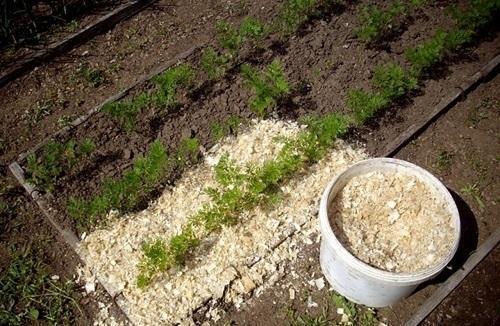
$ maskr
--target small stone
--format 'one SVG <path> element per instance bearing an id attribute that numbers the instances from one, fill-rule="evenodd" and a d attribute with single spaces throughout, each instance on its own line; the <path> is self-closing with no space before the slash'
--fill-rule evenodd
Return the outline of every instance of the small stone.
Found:
<path id="1" fill-rule="evenodd" d="M 61 278 L 57 275 L 53 275 L 52 274 L 51 279 L 56 281 L 60 279 Z"/>
<path id="2" fill-rule="evenodd" d="M 289 296 L 290 300 L 294 300 L 295 298 L 295 290 L 293 288 L 289 288 Z"/>
<path id="3" fill-rule="evenodd" d="M 89 294 L 95 292 L 95 283 L 93 282 L 87 282 L 84 287 L 87 294 Z"/>
<path id="4" fill-rule="evenodd" d="M 315 284 L 318 289 L 318 290 L 322 290 L 323 289 L 325 285 L 325 281 L 324 281 L 323 277 L 321 277 L 315 280 Z"/>
<path id="5" fill-rule="evenodd" d="M 344 314 L 344 308 L 337 308 L 337 314 L 342 315 Z"/>

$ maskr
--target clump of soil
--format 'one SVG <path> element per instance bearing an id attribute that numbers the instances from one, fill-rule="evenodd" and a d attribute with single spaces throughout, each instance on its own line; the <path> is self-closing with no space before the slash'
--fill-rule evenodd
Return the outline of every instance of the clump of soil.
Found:
<path id="1" fill-rule="evenodd" d="M 330 223 L 334 232 L 342 244 L 355 256 L 364 262 L 380 269 L 397 273 L 422 271 L 438 264 L 450 251 L 455 238 L 454 229 L 451 212 L 447 207 L 444 198 L 434 189 L 415 176 L 399 172 L 377 172 L 368 173 L 352 178 L 333 200 L 329 209 Z"/>

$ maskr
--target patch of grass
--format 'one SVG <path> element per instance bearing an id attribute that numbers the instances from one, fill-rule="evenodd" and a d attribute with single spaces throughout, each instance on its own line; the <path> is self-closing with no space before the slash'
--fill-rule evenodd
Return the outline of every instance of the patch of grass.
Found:
<path id="1" fill-rule="evenodd" d="M 377 319 L 376 314 L 373 310 L 369 309 L 360 309 L 362 308 L 334 291 L 331 295 L 331 299 L 336 308 L 342 309 L 344 314 L 348 317 L 348 324 L 354 325 L 365 326 L 374 326 L 379 325 L 379 321 Z"/>
<path id="2" fill-rule="evenodd" d="M 195 75 L 194 70 L 188 64 L 181 64 L 175 67 L 171 68 L 156 76 L 152 79 L 158 89 L 152 94 L 142 93 L 130 100 L 124 100 L 116 102 L 109 102 L 104 105 L 101 110 L 111 116 L 119 122 L 125 130 L 130 131 L 135 127 L 138 114 L 145 106 L 154 106 L 158 108 L 162 111 L 167 110 L 176 105 L 177 92 L 179 88 L 191 87 Z"/>
<path id="3" fill-rule="evenodd" d="M 222 54 L 218 54 L 212 47 L 208 47 L 208 48 L 204 50 L 201 59 L 201 67 L 207 74 L 210 79 L 215 80 L 221 78 L 224 74 L 227 68 L 229 62 L 229 58 Z"/>
<path id="4" fill-rule="evenodd" d="M 283 5 L 280 10 L 277 22 L 277 29 L 283 36 L 287 36 L 296 32 L 299 27 L 306 21 L 313 12 L 316 7 L 318 3 L 318 0 L 287 0 Z"/>
<path id="5" fill-rule="evenodd" d="M 105 73 L 103 70 L 86 66 L 87 65 L 83 65 L 80 69 L 79 73 L 84 80 L 92 87 L 96 88 L 100 86 L 105 83 L 106 78 L 105 77 Z"/>
<path id="6" fill-rule="evenodd" d="M 328 317 L 328 310 L 323 310 L 321 314 L 317 315 L 301 314 L 291 308 L 287 308 L 285 312 L 287 316 L 288 320 L 290 326 L 325 326 L 332 325 L 332 321 Z"/>
<path id="7" fill-rule="evenodd" d="M 236 165 L 234 161 L 230 160 L 228 155 L 224 155 L 214 169 L 217 187 L 204 189 L 212 201 L 206 204 L 196 213 L 188 218 L 188 222 L 183 228 L 180 233 L 171 238 L 170 242 L 166 245 L 167 265 L 160 267 L 156 266 L 154 261 L 146 257 L 142 261 L 140 265 L 141 273 L 137 280 L 138 286 L 145 287 L 152 281 L 158 272 L 182 265 L 186 259 L 186 255 L 190 253 L 200 244 L 203 233 L 208 234 L 218 231 L 224 225 L 229 226 L 237 223 L 239 213 L 261 204 L 272 204 L 279 196 L 279 184 L 291 176 L 297 171 L 310 162 L 319 160 L 326 152 L 326 148 L 332 145 L 336 138 L 345 133 L 347 126 L 347 119 L 339 115 L 334 114 L 319 118 L 307 118 L 308 129 L 293 139 L 285 140 L 285 144 L 275 159 L 267 161 L 258 166 L 250 165 L 243 168 Z M 195 234 L 194 229 L 198 230 Z"/>
<path id="8" fill-rule="evenodd" d="M 237 116 L 231 116 L 231 117 L 221 123 L 213 123 L 211 126 L 211 132 L 212 136 L 215 141 L 219 141 L 227 135 L 231 134 L 235 134 L 237 130 L 241 123 L 241 118 Z"/>
<path id="9" fill-rule="evenodd" d="M 27 181 L 39 187 L 44 190 L 49 192 L 53 191 L 56 182 L 65 169 L 71 168 L 82 158 L 91 154 L 95 146 L 93 142 L 89 139 L 85 139 L 79 144 L 72 140 L 65 143 L 61 143 L 54 141 L 49 142 L 42 148 L 42 154 L 38 157 L 33 153 L 27 156 Z"/>
<path id="10" fill-rule="evenodd" d="M 449 170 L 452 164 L 453 160 L 454 154 L 449 152 L 445 150 L 438 152 L 438 154 L 435 162 L 435 166 L 439 169 L 444 171 L 445 170 Z"/>
<path id="11" fill-rule="evenodd" d="M 74 317 L 73 308 L 80 309 L 77 302 L 73 297 L 74 293 L 74 284 L 51 279 L 46 270 L 46 266 L 41 263 L 37 254 L 28 247 L 17 251 L 11 247 L 12 259 L 6 269 L 0 273 L 0 325 L 22 325 L 38 323 L 57 324 L 74 324 Z"/>
<path id="12" fill-rule="evenodd" d="M 242 66 L 242 73 L 248 84 L 254 91 L 256 95 L 250 100 L 250 107 L 255 113 L 261 117 L 265 117 L 269 109 L 274 108 L 277 104 L 278 99 L 286 94 L 290 92 L 288 81 L 287 81 L 280 62 L 275 60 L 262 72 L 258 71 L 246 64 Z"/>
<path id="13" fill-rule="evenodd" d="M 132 209 L 138 205 L 145 197 L 149 193 L 154 190 L 158 183 L 165 175 L 170 166 L 170 162 L 164 146 L 159 141 L 155 141 L 151 145 L 148 152 L 144 156 L 135 160 L 133 166 L 129 171 L 125 172 L 121 179 L 117 180 L 110 180 L 105 182 L 100 193 L 89 200 L 70 198 L 67 204 L 67 212 L 80 226 L 84 226 L 90 223 L 94 223 L 96 218 L 104 215 L 112 209 L 123 211 Z"/>
<path id="14" fill-rule="evenodd" d="M 405 14 L 405 7 L 401 2 L 396 1 L 386 10 L 384 10 L 375 5 L 363 5 L 358 15 L 358 20 L 360 25 L 355 31 L 355 35 L 362 41 L 366 43 L 372 43 L 379 40 L 391 30 L 396 30 L 400 27 L 395 18 L 401 15 Z"/>
<path id="15" fill-rule="evenodd" d="M 54 103 L 52 100 L 46 100 L 44 101 L 37 101 L 35 105 L 26 111 L 23 116 L 24 119 L 29 126 L 34 126 L 43 119 L 43 118 L 52 114 Z"/>
<path id="16" fill-rule="evenodd" d="M 461 192 L 473 198 L 476 202 L 481 211 L 485 209 L 485 205 L 483 201 L 481 192 L 477 183 L 471 184 L 470 183 L 465 185 L 465 186 L 461 188 Z"/>

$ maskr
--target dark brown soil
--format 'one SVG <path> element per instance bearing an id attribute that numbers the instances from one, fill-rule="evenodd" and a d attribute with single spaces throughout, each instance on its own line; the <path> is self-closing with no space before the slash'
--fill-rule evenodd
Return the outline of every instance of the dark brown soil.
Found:
<path id="1" fill-rule="evenodd" d="M 215 22 L 220 19 L 239 20 L 248 13 L 269 21 L 276 11 L 277 2 L 248 2 L 217 3 L 197 1 L 193 3 L 161 1 L 134 18 L 117 25 L 114 29 L 33 72 L 0 90 L 0 104 L 6 113 L 1 120 L 0 137 L 0 166 L 9 163 L 21 152 L 28 149 L 60 128 L 58 119 L 82 114 L 136 80 L 159 64 L 172 58 L 195 45 L 199 46 L 213 41 Z M 279 116 L 283 118 L 298 118 L 303 115 L 345 111 L 345 98 L 348 88 L 369 87 L 369 79 L 375 65 L 392 60 L 403 62 L 403 49 L 414 45 L 431 36 L 436 27 L 449 24 L 450 20 L 444 13 L 445 1 L 435 6 L 427 6 L 410 19 L 400 35 L 388 41 L 385 47 L 367 49 L 351 36 L 356 23 L 354 5 L 335 7 L 321 19 L 313 19 L 294 37 L 282 44 L 272 39 L 266 40 L 264 50 L 243 54 L 256 66 L 261 67 L 275 58 L 281 60 L 294 89 L 292 96 L 279 105 Z M 168 113 L 162 119 L 153 119 L 152 113 L 147 110 L 141 114 L 136 132 L 126 133 L 104 113 L 98 113 L 63 137 L 79 139 L 91 137 L 97 145 L 97 153 L 77 170 L 69 171 L 61 180 L 49 201 L 58 211 L 60 221 L 74 228 L 73 222 L 66 219 L 65 208 L 68 196 L 88 196 L 97 192 L 103 179 L 119 177 L 155 138 L 159 138 L 172 152 L 182 137 L 196 136 L 206 148 L 213 144 L 210 132 L 210 124 L 236 114 L 248 119 L 254 116 L 246 104 L 252 93 L 245 87 L 236 67 L 225 79 L 212 85 L 204 84 L 197 95 L 181 96 L 179 108 Z M 461 52 L 447 62 L 424 82 L 420 92 L 390 110 L 359 133 L 359 137 L 367 142 L 368 149 L 376 152 L 445 96 L 448 90 L 460 84 L 500 50 L 496 29 L 489 34 L 482 38 L 480 46 Z M 9 190 L 5 200 L 14 204 L 5 225 L 3 245 L 20 235 L 14 230 L 20 214 L 30 222 L 28 229 L 23 229 L 22 234 L 35 234 L 41 220 L 34 206 L 25 203 L 19 187 Z M 277 291 L 273 295 L 265 294 L 256 309 L 240 314 L 234 312 L 234 320 L 254 321 L 276 325 L 276 319 L 270 320 L 269 316 L 276 316 L 285 324 L 280 304 L 288 296 Z M 319 277 L 317 247 L 304 254 L 303 267 L 299 274 L 306 278 Z M 79 75 L 78 70 L 82 65 L 103 70 L 106 82 L 95 89 Z M 26 123 L 37 101 L 50 107 L 50 113 L 32 126 Z M 320 306 L 325 306 L 327 300 L 324 292 L 310 294 Z M 54 270 L 73 271 L 76 258 L 71 258 L 71 266 L 54 264 Z M 299 311 L 305 311 L 302 299 L 298 298 L 294 304 Z M 421 300 L 406 307 L 406 317 Z M 56 252 L 67 253 L 67 248 L 60 244 Z M 387 320 L 404 320 L 388 313 Z M 150 87 L 142 84 L 135 92 Z M 189 59 L 196 63 L 197 53 Z M 263 319 L 255 319 L 257 310 Z"/>
<path id="2" fill-rule="evenodd" d="M 450 326 L 460 324 L 469 326 L 483 326 L 498 325 L 500 322 L 500 288 L 495 285 L 500 283 L 500 279 L 498 271 L 498 266 L 500 266 L 500 248 L 497 247 L 474 269 L 453 293 L 447 298 L 443 302 L 422 324 L 423 326 L 439 325 Z"/>
<path id="3" fill-rule="evenodd" d="M 125 3 L 126 1 L 113 0 L 101 1 L 88 8 L 81 8 L 84 6 L 79 6 L 78 12 L 73 14 L 69 13 L 67 17 L 58 17 L 58 15 L 50 12 L 50 6 L 45 6 L 42 1 L 38 11 L 35 10 L 35 16 L 38 21 L 38 36 L 32 35 L 25 35 L 24 39 L 18 40 L 18 44 L 11 44 L 0 49 L 0 74 L 4 72 L 13 65 L 22 60 L 27 60 L 40 51 L 46 50 L 49 45 L 60 41 L 74 33 L 82 30 L 114 9 Z M 21 22 L 17 25 L 24 24 L 28 22 Z"/>

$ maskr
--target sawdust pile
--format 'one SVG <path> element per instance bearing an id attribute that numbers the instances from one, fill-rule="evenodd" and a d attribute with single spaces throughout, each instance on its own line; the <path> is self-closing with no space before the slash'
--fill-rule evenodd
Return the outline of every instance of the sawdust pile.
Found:
<path id="1" fill-rule="evenodd" d="M 283 145 L 275 141 L 276 137 L 289 137 L 298 133 L 301 128 L 298 124 L 265 120 L 253 124 L 236 138 L 228 138 L 207 153 L 204 161 L 184 174 L 173 189 L 168 189 L 147 209 L 139 213 L 122 216 L 113 213 L 108 228 L 90 233 L 82 243 L 81 250 L 86 262 L 115 295 L 121 293 L 125 299 L 125 309 L 130 319 L 137 325 L 152 325 L 178 323 L 193 324 L 192 315 L 193 311 L 221 301 L 239 306 L 252 292 L 258 293 L 284 270 L 284 261 L 293 261 L 299 251 L 298 247 L 313 243 L 309 237 L 317 232 L 317 213 L 320 194 L 332 177 L 354 163 L 367 157 L 362 149 L 354 149 L 340 140 L 325 158 L 282 186 L 283 200 L 271 209 L 256 208 L 241 214 L 239 223 L 203 240 L 202 245 L 183 269 L 163 275 L 145 290 L 138 289 L 135 282 L 139 272 L 137 266 L 142 256 L 141 245 L 146 240 L 160 237 L 167 240 L 178 232 L 189 216 L 193 214 L 209 200 L 203 189 L 214 185 L 213 166 L 226 151 L 241 167 L 250 162 L 259 163 L 275 157 Z M 217 308 L 206 310 L 206 317 L 217 320 Z"/>
<path id="2" fill-rule="evenodd" d="M 442 195 L 415 176 L 399 172 L 371 172 L 352 178 L 333 200 L 330 206 L 330 219 L 333 230 L 341 242 L 350 252 L 363 261 L 375 267 L 392 272 L 415 272 L 427 269 L 440 263 L 450 251 L 455 237 L 452 216 Z"/>

